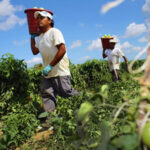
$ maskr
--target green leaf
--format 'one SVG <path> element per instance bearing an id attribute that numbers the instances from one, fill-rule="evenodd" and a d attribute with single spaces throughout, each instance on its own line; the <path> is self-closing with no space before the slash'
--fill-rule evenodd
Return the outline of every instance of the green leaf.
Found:
<path id="1" fill-rule="evenodd" d="M 108 146 L 108 150 L 118 150 L 116 147 L 110 144 Z"/>
<path id="2" fill-rule="evenodd" d="M 44 118 L 49 116 L 49 113 L 48 112 L 44 112 L 42 113 L 37 117 L 40 118 Z"/>
<path id="3" fill-rule="evenodd" d="M 136 150 L 138 146 L 138 141 L 137 143 L 138 139 L 138 135 L 136 134 L 132 134 L 128 135 L 123 135 L 119 137 L 114 139 L 112 142 L 112 144 L 116 147 L 121 149 L 122 150 Z"/>

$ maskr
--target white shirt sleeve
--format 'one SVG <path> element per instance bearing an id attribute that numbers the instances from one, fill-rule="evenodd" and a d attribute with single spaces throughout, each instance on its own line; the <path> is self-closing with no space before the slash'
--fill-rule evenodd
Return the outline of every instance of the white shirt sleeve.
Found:
<path id="1" fill-rule="evenodd" d="M 53 31 L 53 36 L 54 44 L 55 46 L 61 44 L 61 43 L 65 44 L 65 41 L 63 35 L 61 31 L 55 28 Z"/>

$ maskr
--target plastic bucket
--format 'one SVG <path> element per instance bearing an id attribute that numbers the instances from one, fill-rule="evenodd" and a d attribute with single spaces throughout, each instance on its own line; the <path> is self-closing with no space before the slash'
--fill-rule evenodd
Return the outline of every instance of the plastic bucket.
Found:
<path id="1" fill-rule="evenodd" d="M 27 9 L 23 12 L 25 12 L 27 16 L 28 27 L 30 35 L 31 34 L 38 34 L 39 36 L 40 32 L 40 31 L 37 24 L 37 21 L 34 17 L 34 12 L 37 11 L 46 11 L 52 14 L 53 16 L 53 12 L 52 12 L 48 10 L 35 8 L 30 8 L 32 9 Z"/>
<path id="2" fill-rule="evenodd" d="M 113 37 L 111 38 L 101 38 L 102 45 L 103 49 L 109 49 L 109 40 L 112 39 L 113 39 Z"/>

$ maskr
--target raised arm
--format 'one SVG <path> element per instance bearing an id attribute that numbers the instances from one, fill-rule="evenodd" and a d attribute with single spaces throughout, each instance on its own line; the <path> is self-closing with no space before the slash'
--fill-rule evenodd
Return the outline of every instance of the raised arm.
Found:
<path id="1" fill-rule="evenodd" d="M 31 49 L 33 54 L 36 55 L 39 53 L 39 49 L 35 47 L 35 43 L 36 45 L 35 41 L 35 37 L 31 35 Z"/>
<path id="2" fill-rule="evenodd" d="M 106 49 L 103 49 L 103 58 L 106 58 L 107 56 L 105 52 Z"/>

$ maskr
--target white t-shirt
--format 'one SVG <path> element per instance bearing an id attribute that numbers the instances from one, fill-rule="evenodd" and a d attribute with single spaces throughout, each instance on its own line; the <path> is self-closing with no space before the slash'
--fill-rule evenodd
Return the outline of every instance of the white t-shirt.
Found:
<path id="1" fill-rule="evenodd" d="M 118 48 L 114 48 L 113 50 L 107 49 L 106 52 L 105 52 L 108 58 L 108 62 L 110 71 L 114 71 L 112 70 L 117 69 L 119 70 L 120 62 L 120 57 L 124 56 L 124 53 Z"/>
<path id="2" fill-rule="evenodd" d="M 48 31 L 39 35 L 36 45 L 35 45 L 39 50 L 43 60 L 43 63 L 44 67 L 51 63 L 51 62 L 57 54 L 58 50 L 56 46 L 57 45 L 61 44 L 61 43 L 65 44 L 65 42 L 62 34 L 61 31 L 55 28 L 50 28 Z M 52 68 L 52 70 L 51 70 L 46 78 L 54 77 L 59 76 L 63 76 L 70 75 L 69 65 L 69 61 L 67 55 L 67 53 L 65 53 L 65 54 L 61 60 L 54 66 Z"/>

